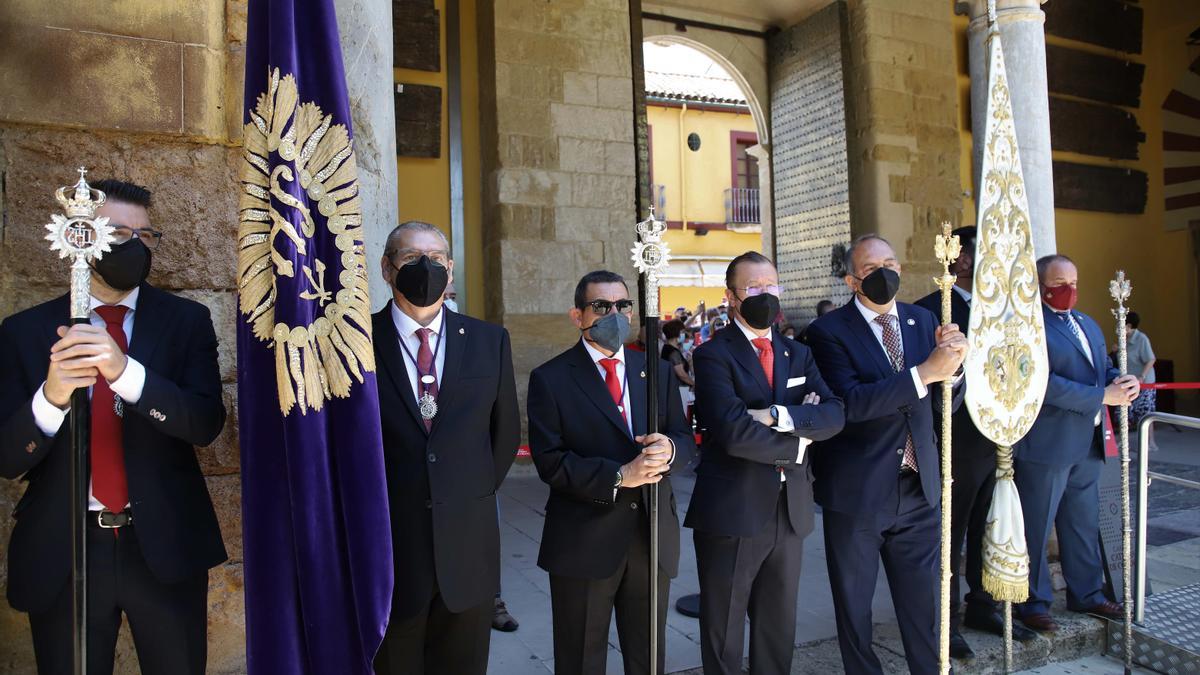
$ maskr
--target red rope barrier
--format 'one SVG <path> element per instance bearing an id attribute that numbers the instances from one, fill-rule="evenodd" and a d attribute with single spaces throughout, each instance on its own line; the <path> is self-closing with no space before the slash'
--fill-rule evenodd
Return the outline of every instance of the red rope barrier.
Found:
<path id="1" fill-rule="evenodd" d="M 1185 383 L 1144 383 L 1140 384 L 1140 388 L 1144 390 L 1173 390 L 1196 389 L 1200 389 L 1200 382 L 1187 382 Z"/>

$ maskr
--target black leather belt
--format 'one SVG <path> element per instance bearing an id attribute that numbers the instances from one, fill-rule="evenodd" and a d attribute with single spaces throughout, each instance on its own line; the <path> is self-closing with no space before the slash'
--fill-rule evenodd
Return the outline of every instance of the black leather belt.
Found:
<path id="1" fill-rule="evenodd" d="M 131 511 L 125 511 L 114 513 L 107 510 L 89 511 L 89 522 L 95 522 L 100 528 L 107 529 L 117 529 L 131 525 L 133 521 Z"/>

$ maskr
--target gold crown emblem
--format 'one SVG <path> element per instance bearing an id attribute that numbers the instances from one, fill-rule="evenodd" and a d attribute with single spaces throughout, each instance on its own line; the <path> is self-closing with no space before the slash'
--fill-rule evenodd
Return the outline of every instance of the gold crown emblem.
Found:
<path id="1" fill-rule="evenodd" d="M 80 176 L 78 181 L 73 187 L 69 186 L 60 187 L 55 194 L 57 200 L 62 206 L 68 218 L 80 218 L 91 219 L 99 207 L 105 203 L 106 197 L 104 192 L 90 187 L 85 178 L 86 168 L 81 167 L 78 169 Z M 73 189 L 73 193 L 69 198 L 67 194 Z"/>

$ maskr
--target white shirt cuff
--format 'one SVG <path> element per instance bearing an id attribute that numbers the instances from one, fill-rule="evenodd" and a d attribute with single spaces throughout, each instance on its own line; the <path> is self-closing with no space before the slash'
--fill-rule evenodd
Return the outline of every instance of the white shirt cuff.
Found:
<path id="1" fill-rule="evenodd" d="M 44 394 L 44 383 L 36 392 L 32 400 L 32 410 L 36 424 L 43 434 L 49 437 L 54 437 L 60 428 L 66 416 L 66 412 L 49 402 Z"/>
<path id="2" fill-rule="evenodd" d="M 136 405 L 142 396 L 146 378 L 146 372 L 145 367 L 131 357 L 127 357 L 127 364 L 123 373 L 115 380 L 109 384 L 111 390 L 125 402 L 132 405 Z"/>
<path id="3" fill-rule="evenodd" d="M 800 438 L 799 443 L 796 463 L 799 464 L 803 463 L 807 447 L 811 444 L 812 440 L 805 438 Z"/>
<path id="4" fill-rule="evenodd" d="M 778 413 L 776 424 L 772 428 L 779 432 L 784 433 L 791 432 L 795 430 L 794 422 L 786 406 L 775 406 Z"/>
<path id="5" fill-rule="evenodd" d="M 923 383 L 916 367 L 912 367 L 910 370 L 919 399 L 924 399 L 928 394 L 928 387 Z"/>

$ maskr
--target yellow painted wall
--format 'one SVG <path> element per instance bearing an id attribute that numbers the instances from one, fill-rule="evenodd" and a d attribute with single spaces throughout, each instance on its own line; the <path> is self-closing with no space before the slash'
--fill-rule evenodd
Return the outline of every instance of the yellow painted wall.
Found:
<path id="1" fill-rule="evenodd" d="M 756 128 L 751 114 L 689 109 L 683 113 L 682 135 L 680 125 L 681 109 L 647 105 L 647 118 L 652 130 L 652 176 L 654 183 L 666 186 L 666 212 L 658 215 L 669 221 L 713 223 L 725 221 L 724 191 L 732 186 L 730 131 L 755 132 Z M 665 237 L 673 255 L 733 257 L 748 250 L 761 250 L 761 235 L 757 232 L 742 233 L 716 229 L 700 235 L 685 226 L 685 230 L 668 230 Z M 661 290 L 661 305 L 666 313 L 681 305 L 693 310 L 702 299 L 712 308 L 723 298 L 723 288 L 668 287 Z M 701 148 L 693 152 L 686 145 L 687 135 L 694 132 L 701 137 Z M 686 172 L 686 200 L 680 198 L 684 193 L 681 165 Z"/>
<path id="2" fill-rule="evenodd" d="M 1151 339 L 1158 357 L 1174 360 L 1176 380 L 1200 381 L 1200 336 L 1197 329 L 1200 302 L 1195 285 L 1196 269 L 1187 231 L 1166 232 L 1162 226 L 1164 210 L 1161 104 L 1197 53 L 1185 45 L 1187 35 L 1200 25 L 1200 4 L 1192 0 L 1148 0 L 1142 3 L 1144 14 L 1143 54 L 1131 56 L 1048 35 L 1047 42 L 1146 64 L 1140 109 L 1131 109 L 1147 139 L 1139 148 L 1139 160 L 1122 161 L 1056 152 L 1053 158 L 1089 164 L 1134 168 L 1148 174 L 1149 186 L 1147 203 L 1144 214 L 1124 215 L 1062 209 L 1056 209 L 1057 250 L 1077 261 L 1080 271 L 1080 310 L 1097 320 L 1107 333 L 1110 349 L 1116 345 L 1108 284 L 1118 269 L 1124 269 L 1134 285 L 1130 306 L 1142 316 L 1142 327 Z M 962 185 L 971 186 L 971 137 L 969 129 L 969 81 L 966 75 L 966 20 L 960 16 L 956 21 L 962 118 Z M 1183 410 L 1196 410 L 1198 403 L 1195 394 L 1182 393 L 1176 400 Z M 974 222 L 975 204 L 968 198 L 964 205 L 964 223 Z"/>
<path id="3" fill-rule="evenodd" d="M 460 295 L 464 289 L 468 298 L 467 312 L 476 316 L 483 316 L 482 215 L 481 150 L 480 137 L 476 0 L 460 0 L 460 20 L 462 111 L 464 174 L 464 217 L 466 241 L 466 260 L 457 260 Z M 450 237 L 450 193 L 449 124 L 445 0 L 436 0 L 435 4 L 441 15 L 441 70 L 435 73 L 399 68 L 394 69 L 394 82 L 435 86 L 442 90 L 441 152 L 438 158 L 397 157 L 399 221 L 416 219 L 434 223 Z"/>
<path id="4" fill-rule="evenodd" d="M 647 105 L 647 119 L 652 129 L 652 176 L 654 183 L 666 186 L 666 219 L 670 221 L 703 222 L 723 222 L 725 217 L 724 191 L 732 186 L 730 146 L 730 132 L 735 131 L 755 133 L 756 127 L 750 114 L 674 108 Z M 700 150 L 694 152 L 686 146 L 686 138 L 691 133 L 697 133 L 701 140 Z M 686 195 L 681 186 L 686 176 Z M 680 176 L 681 163 L 687 175 Z M 681 113 L 683 120 L 681 133 L 680 121 Z"/>

